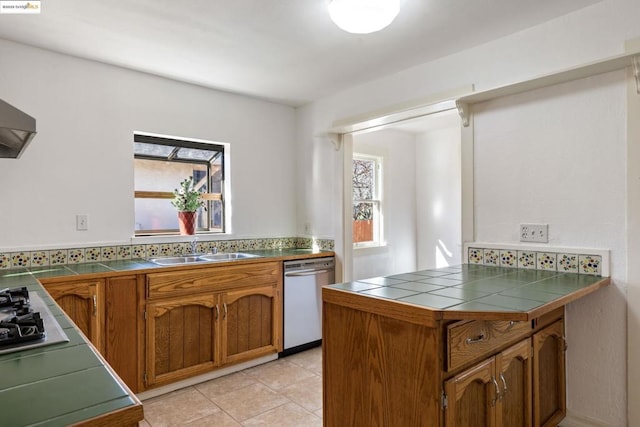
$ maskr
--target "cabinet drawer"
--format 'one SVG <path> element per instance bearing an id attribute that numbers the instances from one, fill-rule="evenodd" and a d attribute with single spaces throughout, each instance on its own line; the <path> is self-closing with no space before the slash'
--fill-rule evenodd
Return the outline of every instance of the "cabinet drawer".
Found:
<path id="1" fill-rule="evenodd" d="M 149 299 L 188 295 L 203 292 L 214 292 L 248 286 L 254 286 L 275 285 L 281 283 L 282 275 L 281 262 L 265 262 L 261 263 L 246 263 L 231 265 L 222 265 L 209 268 L 191 269 L 161 273 L 147 274 L 147 295 Z"/>
<path id="2" fill-rule="evenodd" d="M 447 327 L 447 370 L 452 370 L 476 359 L 489 356 L 492 351 L 509 344 L 531 333 L 531 323 L 527 321 L 516 322 L 512 321 L 490 321 L 478 320 L 466 322 L 457 322 Z"/>

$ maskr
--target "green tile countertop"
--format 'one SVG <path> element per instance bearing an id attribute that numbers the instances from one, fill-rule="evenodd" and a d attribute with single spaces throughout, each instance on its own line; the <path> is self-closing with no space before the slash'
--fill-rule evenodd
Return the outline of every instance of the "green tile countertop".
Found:
<path id="1" fill-rule="evenodd" d="M 371 297 L 421 307 L 434 313 L 434 318 L 451 319 L 530 320 L 606 286 L 611 282 L 609 278 L 598 276 L 535 270 L 528 270 L 465 264 L 464 265 L 399 274 L 325 286 L 326 292 L 337 291 L 347 292 L 360 297 Z"/>
<path id="2" fill-rule="evenodd" d="M 153 270 L 173 268 L 187 268 L 217 265 L 222 263 L 203 263 L 174 266 L 160 266 L 143 259 L 124 260 L 0 270 L 0 289 L 26 286 L 30 292 L 36 292 L 45 302 L 70 341 L 0 355 L 0 397 L 2 412 L 0 424 L 14 427 L 35 425 L 42 426 L 64 426 L 89 420 L 129 408 L 138 407 L 141 419 L 142 411 L 139 400 L 123 385 L 103 359 L 76 329 L 69 319 L 61 310 L 40 284 L 41 280 L 62 280 L 66 278 L 105 277 L 121 274 L 142 273 Z M 268 260 L 277 259 L 285 260 L 327 256 L 334 256 L 333 252 L 308 249 L 285 249 L 242 251 L 256 254 Z"/>
<path id="3" fill-rule="evenodd" d="M 1 424 L 8 426 L 65 426 L 104 416 L 115 411 L 138 408 L 141 417 L 142 411 L 139 401 L 116 377 L 102 359 L 77 331 L 68 318 L 40 285 L 37 278 L 42 269 L 32 269 L 34 274 L 26 269 L 0 270 L 0 288 L 26 286 L 30 293 L 36 293 L 43 299 L 70 341 L 0 355 L 0 400 L 2 408 Z"/>

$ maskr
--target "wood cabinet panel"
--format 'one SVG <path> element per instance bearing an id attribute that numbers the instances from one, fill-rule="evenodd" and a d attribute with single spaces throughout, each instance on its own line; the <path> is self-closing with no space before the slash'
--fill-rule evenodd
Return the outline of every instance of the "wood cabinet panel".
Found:
<path id="1" fill-rule="evenodd" d="M 197 296 L 156 302 L 147 304 L 147 385 L 154 385 L 170 382 L 200 373 L 209 371 L 219 364 L 216 348 L 219 344 L 216 329 L 217 314 L 219 309 L 216 295 L 199 295 Z"/>
<path id="2" fill-rule="evenodd" d="M 529 338 L 496 355 L 496 371 L 500 393 L 500 397 L 497 402 L 496 413 L 496 427 L 508 427 L 515 426 L 530 427 L 532 422 L 532 383 L 531 342 Z"/>
<path id="3" fill-rule="evenodd" d="M 48 284 L 43 284 L 46 290 L 56 302 L 71 319 L 74 323 L 102 354 L 104 347 L 103 329 L 104 321 L 103 317 L 104 309 L 104 280 L 97 280 L 95 281 L 88 281 Z"/>
<path id="4" fill-rule="evenodd" d="M 534 426 L 554 426 L 566 416 L 565 352 L 566 348 L 564 336 L 564 322 L 560 320 L 545 328 L 533 335 L 533 350 L 534 362 L 533 369 L 534 417 Z"/>
<path id="5" fill-rule="evenodd" d="M 137 275 L 107 278 L 105 288 L 105 344 L 103 356 L 132 391 L 137 392 L 141 390 L 140 359 L 144 355 L 139 347 L 140 339 L 144 326 L 141 321 L 139 302 L 142 289 L 142 280 Z"/>
<path id="6" fill-rule="evenodd" d="M 223 328 L 222 335 L 223 363 L 232 363 L 266 354 L 278 352 L 280 348 L 280 334 L 278 330 L 280 323 L 277 319 L 281 311 L 278 307 L 281 305 L 278 288 L 274 286 L 257 287 L 227 292 L 223 295 Z"/>
<path id="7" fill-rule="evenodd" d="M 532 418 L 531 405 L 531 340 L 527 338 L 461 373 L 445 382 L 445 392 L 447 396 L 447 407 L 445 411 L 445 427 L 485 426 L 508 427 L 530 427 Z"/>
<path id="8" fill-rule="evenodd" d="M 147 274 L 148 299 L 151 299 L 190 295 L 194 293 L 212 293 L 242 287 L 271 285 L 282 281 L 282 262 L 263 262 L 254 264 L 240 263 L 229 266 L 221 265 L 216 267 Z"/>
<path id="9" fill-rule="evenodd" d="M 441 390 L 439 333 L 433 328 L 325 302 L 323 307 L 323 421 L 325 426 L 439 426 L 441 413 L 440 404 Z"/>
<path id="10" fill-rule="evenodd" d="M 453 370 L 484 356 L 488 353 L 499 349 L 518 339 L 531 333 L 531 323 L 524 321 L 520 322 L 514 321 L 496 321 L 476 320 L 478 321 L 458 322 L 447 327 L 448 357 L 448 370 Z"/>
<path id="11" fill-rule="evenodd" d="M 491 427 L 495 425 L 494 407 L 498 398 L 498 391 L 495 376 L 495 359 L 491 358 L 481 363 L 445 382 L 445 392 L 447 396 L 447 407 L 445 413 L 445 427 Z"/>

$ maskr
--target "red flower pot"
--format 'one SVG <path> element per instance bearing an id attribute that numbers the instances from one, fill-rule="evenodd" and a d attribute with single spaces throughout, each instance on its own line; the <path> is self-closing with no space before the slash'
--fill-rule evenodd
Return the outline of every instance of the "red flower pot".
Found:
<path id="1" fill-rule="evenodd" d="M 178 218 L 180 234 L 183 235 L 194 235 L 196 227 L 196 218 L 197 212 L 186 212 L 182 211 L 178 213 Z"/>

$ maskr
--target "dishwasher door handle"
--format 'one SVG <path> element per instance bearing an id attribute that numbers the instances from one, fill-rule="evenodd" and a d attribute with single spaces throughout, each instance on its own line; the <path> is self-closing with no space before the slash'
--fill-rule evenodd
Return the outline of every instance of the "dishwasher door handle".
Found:
<path id="1" fill-rule="evenodd" d="M 287 277 L 295 277 L 310 276 L 327 273 L 330 271 L 328 270 L 312 270 L 314 271 L 297 272 L 299 273 L 293 272 L 285 273 L 286 278 Z"/>

